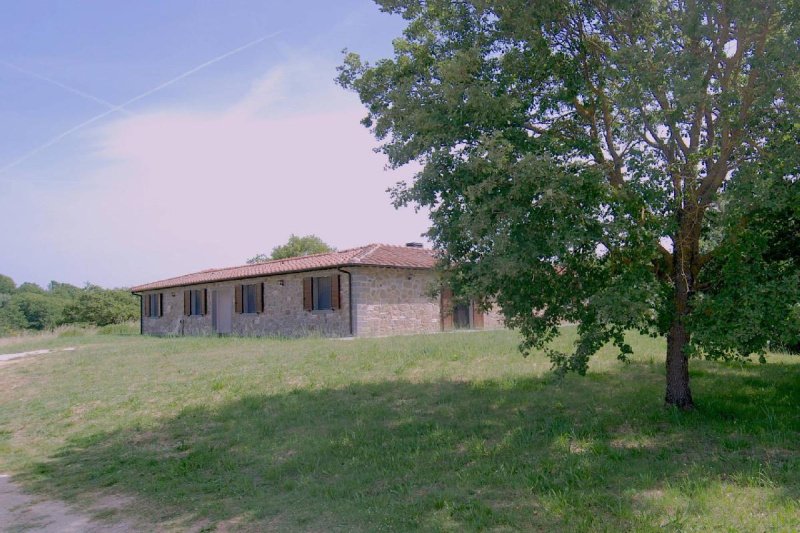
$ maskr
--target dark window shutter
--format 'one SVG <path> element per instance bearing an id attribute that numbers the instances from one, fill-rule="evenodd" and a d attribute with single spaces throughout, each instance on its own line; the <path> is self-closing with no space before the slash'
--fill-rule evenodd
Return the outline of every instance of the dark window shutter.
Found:
<path id="1" fill-rule="evenodd" d="M 184 315 L 186 316 L 190 316 L 191 312 L 191 291 L 189 290 L 185 290 L 184 293 Z"/>
<path id="2" fill-rule="evenodd" d="M 159 317 L 163 317 L 163 299 L 164 295 L 163 293 L 159 293 L 158 304 L 158 315 Z"/>
<path id="3" fill-rule="evenodd" d="M 484 329 L 484 315 L 475 303 L 473 302 L 472 309 L 473 307 L 473 318 L 472 322 L 473 326 L 473 329 Z"/>
<path id="4" fill-rule="evenodd" d="M 332 309 L 340 309 L 341 305 L 340 290 L 340 277 L 338 274 L 331 276 L 331 305 Z"/>
<path id="5" fill-rule="evenodd" d="M 313 307 L 312 282 L 312 277 L 307 277 L 303 279 L 303 306 L 305 311 L 311 311 Z"/>
<path id="6" fill-rule="evenodd" d="M 150 294 L 147 294 L 143 296 L 144 309 L 144 316 L 146 317 L 150 317 Z"/>
<path id="7" fill-rule="evenodd" d="M 260 282 L 257 286 L 256 300 L 257 310 L 258 313 L 262 313 L 264 310 L 264 284 Z"/>
<path id="8" fill-rule="evenodd" d="M 441 293 L 440 305 L 442 324 L 442 330 L 446 331 L 454 330 L 452 297 L 452 290 L 448 287 L 443 287 Z"/>
<path id="9" fill-rule="evenodd" d="M 208 293 L 207 289 L 203 289 L 202 310 L 202 315 L 206 315 L 207 313 L 207 299 Z"/>
<path id="10" fill-rule="evenodd" d="M 242 314 L 243 310 L 243 285 L 239 284 L 235 286 L 235 292 L 234 296 L 235 304 L 235 313 Z"/>

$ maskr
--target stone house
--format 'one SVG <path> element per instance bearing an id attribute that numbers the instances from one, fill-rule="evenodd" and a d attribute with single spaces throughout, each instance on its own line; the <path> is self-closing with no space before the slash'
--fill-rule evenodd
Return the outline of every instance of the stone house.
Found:
<path id="1" fill-rule="evenodd" d="M 210 335 L 215 334 L 297 336 L 308 335 L 369 337 L 386 335 L 439 332 L 455 329 L 502 328 L 502 318 L 494 311 L 482 314 L 473 304 L 454 304 L 449 289 L 440 290 L 433 252 L 414 243 L 404 246 L 376 244 L 345 250 L 235 267 L 207 270 L 133 287 L 132 292 L 141 297 L 141 333 L 157 335 Z"/>

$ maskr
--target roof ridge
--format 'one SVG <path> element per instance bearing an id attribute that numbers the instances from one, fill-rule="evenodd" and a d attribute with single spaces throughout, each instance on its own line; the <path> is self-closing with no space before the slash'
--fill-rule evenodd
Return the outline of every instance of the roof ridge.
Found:
<path id="1" fill-rule="evenodd" d="M 372 254 L 379 248 L 384 245 L 376 243 L 372 243 L 362 247 L 362 252 L 356 254 L 350 259 L 357 263 L 362 261 L 368 257 Z"/>
<path id="2" fill-rule="evenodd" d="M 133 292 L 173 286 L 188 285 L 234 279 L 272 275 L 276 274 L 352 265 L 396 266 L 410 268 L 432 268 L 433 253 L 429 250 L 386 244 L 373 243 L 367 245 L 338 251 L 324 252 L 289 258 L 270 260 L 264 262 L 204 270 L 172 277 L 141 285 L 132 288 Z M 422 259 L 421 256 L 426 256 L 431 259 Z"/>
<path id="3" fill-rule="evenodd" d="M 269 263 L 274 263 L 284 261 L 288 261 L 300 259 L 305 258 L 311 258 L 321 256 L 334 254 L 339 253 L 347 253 L 355 250 L 359 248 L 351 248 L 353 249 L 337 250 L 333 250 L 325 252 L 319 252 L 312 254 L 308 254 L 278 259 L 271 259 L 257 263 L 242 265 L 240 266 L 248 266 L 264 264 Z M 237 266 L 232 268 L 238 268 Z"/>
<path id="4" fill-rule="evenodd" d="M 365 246 L 341 250 L 334 250 L 330 251 L 278 259 L 270 259 L 254 263 L 248 263 L 225 267 L 211 268 L 175 277 L 181 277 L 196 274 L 214 272 L 250 267 L 256 267 L 260 265 L 271 264 L 276 264 L 304 259 L 336 254 L 344 254 L 357 251 L 367 247 Z"/>

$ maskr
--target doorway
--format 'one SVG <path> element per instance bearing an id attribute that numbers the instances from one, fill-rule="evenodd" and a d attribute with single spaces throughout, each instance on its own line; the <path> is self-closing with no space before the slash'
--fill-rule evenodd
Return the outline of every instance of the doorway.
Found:
<path id="1" fill-rule="evenodd" d="M 471 324 L 470 318 L 471 316 L 471 304 L 456 304 L 453 309 L 453 324 L 455 329 L 471 329 Z"/>
<path id="2" fill-rule="evenodd" d="M 226 287 L 212 290 L 212 326 L 215 334 L 228 334 L 232 333 L 233 296 L 233 287 Z"/>

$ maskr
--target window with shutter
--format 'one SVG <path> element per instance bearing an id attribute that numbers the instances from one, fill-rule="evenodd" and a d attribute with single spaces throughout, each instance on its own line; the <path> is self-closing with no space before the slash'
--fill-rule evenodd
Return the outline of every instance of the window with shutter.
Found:
<path id="1" fill-rule="evenodd" d="M 303 282 L 304 296 L 304 309 L 308 311 L 318 311 L 339 309 L 341 304 L 340 289 L 340 280 L 339 275 L 331 275 L 333 276 L 315 277 L 304 278 Z"/>
<path id="2" fill-rule="evenodd" d="M 163 293 L 154 293 L 143 296 L 144 316 L 150 318 L 157 318 L 162 316 L 162 303 Z"/>
<path id="3" fill-rule="evenodd" d="M 201 316 L 205 314 L 206 310 L 205 299 L 206 293 L 205 289 L 189 290 L 189 311 L 191 316 Z"/>
<path id="4" fill-rule="evenodd" d="M 332 309 L 331 288 L 331 277 L 313 277 L 313 310 L 328 310 Z"/>
<path id="5" fill-rule="evenodd" d="M 261 311 L 261 303 L 262 297 L 259 293 L 259 288 L 262 284 L 250 284 L 241 286 L 242 294 L 242 312 L 251 314 L 260 313 Z"/>

